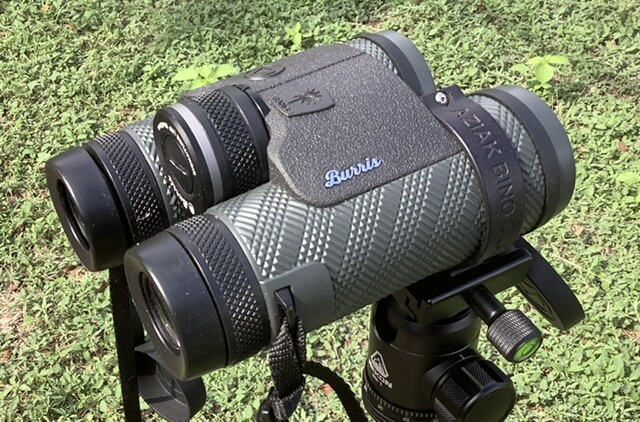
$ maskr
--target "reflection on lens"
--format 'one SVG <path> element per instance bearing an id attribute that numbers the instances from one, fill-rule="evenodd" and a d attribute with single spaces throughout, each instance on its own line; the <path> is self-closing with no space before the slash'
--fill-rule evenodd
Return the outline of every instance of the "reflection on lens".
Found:
<path id="1" fill-rule="evenodd" d="M 176 354 L 180 351 L 181 346 L 166 303 L 163 298 L 156 285 L 146 274 L 141 274 L 141 281 L 142 289 L 147 308 L 149 312 L 152 323 L 157 334 L 165 345 Z"/>
<path id="2" fill-rule="evenodd" d="M 69 222 L 69 225 L 75 236 L 85 249 L 89 249 L 90 248 L 84 220 L 82 218 L 75 202 L 70 196 L 64 184 L 59 181 L 58 187 L 59 195 L 62 201 L 65 211 L 66 216 Z"/>

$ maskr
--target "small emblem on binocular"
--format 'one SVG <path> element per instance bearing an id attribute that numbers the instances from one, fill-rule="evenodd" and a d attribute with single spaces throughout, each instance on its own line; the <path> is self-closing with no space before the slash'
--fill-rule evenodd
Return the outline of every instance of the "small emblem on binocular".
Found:
<path id="1" fill-rule="evenodd" d="M 288 117 L 298 116 L 317 112 L 328 109 L 334 106 L 334 102 L 328 92 L 323 88 L 315 86 L 302 86 L 282 93 L 273 97 L 273 101 L 277 109 Z"/>
<path id="2" fill-rule="evenodd" d="M 326 184 L 324 184 L 326 188 L 331 188 L 334 186 L 338 185 L 364 173 L 374 170 L 382 165 L 382 160 L 379 158 L 369 158 L 367 157 L 363 163 L 359 163 L 346 169 L 341 171 L 334 169 L 327 171 L 325 175 Z"/>

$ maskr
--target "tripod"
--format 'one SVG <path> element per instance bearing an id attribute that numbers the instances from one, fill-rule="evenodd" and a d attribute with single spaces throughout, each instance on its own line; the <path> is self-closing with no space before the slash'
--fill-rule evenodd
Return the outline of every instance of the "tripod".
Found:
<path id="1" fill-rule="evenodd" d="M 519 239 L 510 251 L 475 266 L 433 275 L 376 303 L 372 310 L 368 356 L 363 375 L 362 395 L 366 409 L 376 421 L 500 421 L 506 418 L 515 404 L 516 392 L 510 378 L 493 363 L 482 358 L 476 351 L 482 321 L 488 325 L 487 338 L 507 360 L 515 363 L 524 361 L 533 355 L 543 341 L 541 331 L 519 310 L 507 310 L 493 295 L 514 286 L 556 327 L 565 331 L 584 318 L 584 312 L 575 295 L 545 259 L 526 241 Z"/>

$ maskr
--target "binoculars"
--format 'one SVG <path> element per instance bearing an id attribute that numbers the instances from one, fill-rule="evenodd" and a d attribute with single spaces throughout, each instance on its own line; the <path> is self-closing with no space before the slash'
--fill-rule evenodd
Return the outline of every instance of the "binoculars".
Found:
<path id="1" fill-rule="evenodd" d="M 274 343 L 284 319 L 277 299 L 283 291 L 291 298 L 291 309 L 309 332 L 375 303 L 363 393 L 366 407 L 376 420 L 419 420 L 436 415 L 442 420 L 502 420 L 515 403 L 515 390 L 505 374 L 474 351 L 481 319 L 489 325 L 488 338 L 508 360 L 519 363 L 532 355 L 541 344 L 542 334 L 520 311 L 504 309 L 493 294 L 516 285 L 553 324 L 566 330 L 584 317 L 578 302 L 559 276 L 520 236 L 538 229 L 567 206 L 575 185 L 575 166 L 567 134 L 553 111 L 538 96 L 523 88 L 508 85 L 464 95 L 458 86 L 437 89 L 426 61 L 412 42 L 398 33 L 387 31 L 360 36 L 344 44 L 317 47 L 187 93 L 153 116 L 53 157 L 46 165 L 47 184 L 66 235 L 82 263 L 92 271 L 123 266 L 134 307 L 166 376 L 184 383 L 252 356 Z M 414 368 L 402 376 L 399 363 L 416 360 Z"/>

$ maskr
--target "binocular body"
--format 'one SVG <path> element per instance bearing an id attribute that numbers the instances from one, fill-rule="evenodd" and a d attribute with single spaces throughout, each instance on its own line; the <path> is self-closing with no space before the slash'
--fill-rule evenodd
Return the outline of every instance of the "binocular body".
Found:
<path id="1" fill-rule="evenodd" d="M 561 181 L 553 185 L 541 163 L 555 162 L 556 168 L 571 168 L 572 160 L 566 135 L 548 107 L 541 113 L 542 101 L 522 88 L 508 87 L 474 94 L 441 107 L 470 129 L 465 143 L 425 104 L 439 94 L 412 88 L 381 62 L 362 51 L 346 45 L 320 47 L 270 65 L 279 72 L 255 82 L 242 75 L 227 82 L 250 88 L 270 110 L 263 118 L 270 134 L 267 150 L 270 181 L 243 194 L 231 198 L 129 250 L 124 259 L 132 298 L 168 369 L 180 379 L 189 379 L 241 360 L 265 348 L 276 335 L 280 320 L 274 294 L 278 289 L 290 288 L 298 312 L 307 330 L 318 328 L 434 273 L 472 262 L 485 252 L 490 231 L 509 232 L 503 245 L 493 245 L 489 257 L 505 250 L 517 236 L 537 228 L 565 206 L 573 187 L 573 176 L 553 176 Z M 201 143 L 177 139 L 184 156 L 193 157 L 194 169 L 205 168 L 210 155 L 197 153 Z M 481 179 L 475 153 L 497 160 L 489 170 L 494 179 Z M 555 140 L 559 148 L 540 148 L 530 134 L 541 132 Z M 202 104 L 225 88 L 214 86 L 200 91 L 198 101 Z M 537 118 L 527 122 L 512 109 L 523 104 Z M 496 183 L 497 196 L 488 198 L 485 184 Z M 504 211 L 505 219 L 490 209 L 491 201 Z M 206 174 L 193 171 L 191 179 L 207 180 Z M 314 70 L 296 67 L 297 63 L 311 63 Z M 477 152 L 469 153 L 466 143 L 478 145 Z M 188 205 L 196 210 L 204 194 Z M 174 178 L 194 191 L 195 184 Z"/>
<path id="2" fill-rule="evenodd" d="M 435 274 L 479 263 L 508 251 L 519 236 L 537 229 L 563 210 L 572 196 L 576 172 L 568 137 L 553 111 L 537 96 L 521 87 L 505 86 L 464 95 L 457 86 L 436 90 L 428 65 L 413 43 L 398 33 L 387 31 L 362 36 L 343 44 L 318 47 L 184 94 L 178 102 L 116 133 L 100 137 L 51 159 L 46 167 L 49 190 L 67 236 L 84 265 L 93 271 L 124 265 L 133 303 L 164 370 L 180 380 L 189 380 L 250 357 L 273 342 L 283 319 L 276 300 L 278 291 L 287 290 L 306 331 L 314 330 Z"/>

